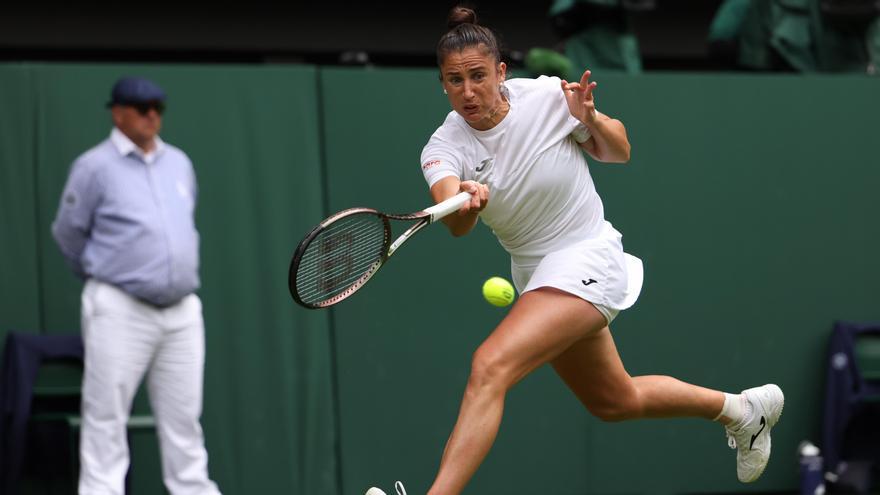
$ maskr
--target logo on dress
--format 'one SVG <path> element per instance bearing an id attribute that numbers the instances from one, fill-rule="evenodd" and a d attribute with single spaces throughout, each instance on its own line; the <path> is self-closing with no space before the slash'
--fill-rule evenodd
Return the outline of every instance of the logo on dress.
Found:
<path id="1" fill-rule="evenodd" d="M 442 162 L 439 160 L 430 160 L 422 165 L 422 170 L 425 171 L 431 168 L 440 164 Z"/>

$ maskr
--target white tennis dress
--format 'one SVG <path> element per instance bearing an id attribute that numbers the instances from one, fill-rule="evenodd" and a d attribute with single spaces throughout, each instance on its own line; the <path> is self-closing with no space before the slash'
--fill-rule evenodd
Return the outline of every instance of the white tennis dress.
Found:
<path id="1" fill-rule="evenodd" d="M 520 293 L 548 285 L 579 296 L 595 305 L 611 322 L 618 312 L 633 305 L 641 289 L 643 277 L 642 263 L 639 259 L 623 252 L 620 233 L 604 218 L 603 204 L 595 189 L 585 157 L 571 134 L 579 123 L 570 113 L 560 86 L 560 78 L 542 76 L 536 79 L 512 79 L 505 83 L 510 104 L 508 115 L 492 129 L 485 131 L 474 130 L 456 111 L 451 111 L 444 122 L 434 133 L 422 151 L 421 166 L 429 187 L 445 177 L 454 176 L 462 180 L 473 180 L 489 186 L 490 200 L 479 216 L 491 229 L 510 256 L 513 282 Z"/>

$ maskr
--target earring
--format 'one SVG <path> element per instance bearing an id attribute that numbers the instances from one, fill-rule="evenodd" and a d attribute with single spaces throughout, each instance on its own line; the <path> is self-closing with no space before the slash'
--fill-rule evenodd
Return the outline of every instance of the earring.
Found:
<path id="1" fill-rule="evenodd" d="M 448 94 L 447 90 L 444 88 L 443 91 L 444 94 Z"/>

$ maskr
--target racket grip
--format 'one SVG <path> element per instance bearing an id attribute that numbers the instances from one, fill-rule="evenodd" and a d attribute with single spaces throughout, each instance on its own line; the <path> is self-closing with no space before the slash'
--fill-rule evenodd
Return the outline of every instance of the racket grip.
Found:
<path id="1" fill-rule="evenodd" d="M 469 192 L 461 192 L 456 195 L 444 201 L 426 209 L 424 211 L 430 215 L 430 222 L 433 222 L 442 218 L 457 210 L 470 200 L 472 196 Z"/>

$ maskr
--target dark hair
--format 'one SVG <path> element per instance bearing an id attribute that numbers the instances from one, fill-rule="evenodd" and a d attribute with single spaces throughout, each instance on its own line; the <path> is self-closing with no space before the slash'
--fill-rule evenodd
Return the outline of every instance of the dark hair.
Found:
<path id="1" fill-rule="evenodd" d="M 476 14 L 472 9 L 458 5 L 451 10 L 447 20 L 449 31 L 440 38 L 436 48 L 438 68 L 442 64 L 448 54 L 453 51 L 461 51 L 467 48 L 485 46 L 484 51 L 493 57 L 496 62 L 501 62 L 501 57 L 499 47 L 495 36 L 489 28 L 477 24 Z"/>

